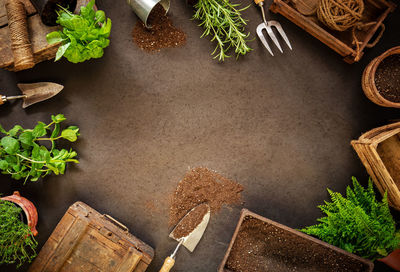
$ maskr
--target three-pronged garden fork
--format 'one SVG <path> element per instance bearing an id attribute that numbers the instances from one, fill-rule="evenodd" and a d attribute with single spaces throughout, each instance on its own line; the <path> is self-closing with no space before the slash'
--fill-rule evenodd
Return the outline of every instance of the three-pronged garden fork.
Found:
<path id="1" fill-rule="evenodd" d="M 282 27 L 279 22 L 273 20 L 267 21 L 266 20 L 264 8 L 264 0 L 254 0 L 255 3 L 261 8 L 263 20 L 263 23 L 259 24 L 256 30 L 258 36 L 263 44 L 272 56 L 274 56 L 274 55 L 263 33 L 263 30 L 265 30 L 276 46 L 277 46 L 281 53 L 283 53 L 283 51 L 275 34 L 273 31 L 272 27 L 275 27 L 290 49 L 292 50 L 292 47 L 287 36 L 286 35 Z"/>

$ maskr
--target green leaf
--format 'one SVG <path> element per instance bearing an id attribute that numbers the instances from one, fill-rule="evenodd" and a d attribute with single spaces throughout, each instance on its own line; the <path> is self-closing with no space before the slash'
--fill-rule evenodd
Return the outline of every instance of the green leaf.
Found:
<path id="1" fill-rule="evenodd" d="M 96 11 L 95 15 L 95 19 L 96 21 L 101 23 L 105 22 L 106 18 L 104 11 L 100 10 Z"/>
<path id="2" fill-rule="evenodd" d="M 51 135 L 51 138 L 55 138 L 58 137 L 58 136 L 60 132 L 60 124 L 56 123 Z"/>
<path id="3" fill-rule="evenodd" d="M 65 44 L 60 46 L 56 54 L 55 62 L 56 61 L 58 61 L 64 54 L 71 44 L 70 42 L 69 42 Z"/>
<path id="4" fill-rule="evenodd" d="M 38 122 L 38 123 L 35 127 L 32 132 L 32 134 L 35 138 L 44 136 L 44 134 L 45 136 L 47 132 L 46 129 L 46 124 L 45 124 L 42 122 Z"/>
<path id="5" fill-rule="evenodd" d="M 8 132 L 9 134 L 9 135 L 13 137 L 17 135 L 20 130 L 24 130 L 23 129 L 20 125 L 16 125 Z"/>
<path id="6" fill-rule="evenodd" d="M 8 162 L 5 160 L 0 160 L 0 169 L 2 170 L 6 170 L 8 167 Z"/>
<path id="7" fill-rule="evenodd" d="M 66 129 L 62 131 L 61 136 L 62 138 L 66 139 L 71 142 L 75 142 L 77 140 L 78 132 L 78 131 L 71 129 Z"/>
<path id="8" fill-rule="evenodd" d="M 26 131 L 20 134 L 19 139 L 21 142 L 22 143 L 28 146 L 32 146 L 33 144 L 34 137 L 32 132 L 28 131 Z"/>
<path id="9" fill-rule="evenodd" d="M 0 125 L 0 132 L 4 134 L 8 134 L 6 130 Z"/>
<path id="10" fill-rule="evenodd" d="M 9 136 L 6 136 L 2 138 L 0 143 L 8 154 L 13 155 L 18 151 L 20 146 L 18 140 L 15 139 Z"/>
<path id="11" fill-rule="evenodd" d="M 61 122 L 66 120 L 65 116 L 63 114 L 59 114 L 55 116 L 53 114 L 51 117 L 52 121 L 57 124 L 60 123 L 61 123 Z"/>
<path id="12" fill-rule="evenodd" d="M 48 44 L 52 44 L 60 42 L 64 41 L 63 40 L 63 38 L 61 32 L 57 31 L 53 31 L 55 32 L 52 32 L 46 35 L 46 39 L 48 43 Z"/>

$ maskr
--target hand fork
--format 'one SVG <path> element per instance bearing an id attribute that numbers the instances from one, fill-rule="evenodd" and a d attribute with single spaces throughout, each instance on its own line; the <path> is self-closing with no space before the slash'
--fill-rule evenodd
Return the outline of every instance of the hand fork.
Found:
<path id="1" fill-rule="evenodd" d="M 282 27 L 279 22 L 273 20 L 269 21 L 266 21 L 264 8 L 263 5 L 264 0 L 254 0 L 255 3 L 261 8 L 263 20 L 263 23 L 259 24 L 256 30 L 258 36 L 263 44 L 267 49 L 272 56 L 274 56 L 274 55 L 264 36 L 263 31 L 265 29 L 267 33 L 274 43 L 277 46 L 281 53 L 283 53 L 283 51 L 273 31 L 272 27 L 275 27 L 286 43 L 292 51 L 292 47 Z"/>

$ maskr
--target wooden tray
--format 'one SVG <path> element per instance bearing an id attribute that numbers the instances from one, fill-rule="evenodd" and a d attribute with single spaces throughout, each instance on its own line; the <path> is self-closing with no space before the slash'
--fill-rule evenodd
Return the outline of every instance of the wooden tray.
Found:
<path id="1" fill-rule="evenodd" d="M 311 257 L 305 255 L 310 254 L 313 249 L 320 248 L 331 258 L 337 258 L 337 263 L 340 264 L 346 261 L 349 262 L 357 262 L 363 265 L 363 271 L 368 272 L 372 272 L 374 268 L 374 264 L 370 261 L 348 252 L 340 248 L 336 247 L 298 231 L 261 216 L 246 209 L 242 209 L 239 220 L 232 238 L 223 260 L 218 269 L 218 272 L 236 272 L 227 268 L 226 265 L 233 246 L 239 233 L 241 227 L 246 218 L 253 218 L 262 221 L 268 226 L 272 226 L 270 236 L 279 237 L 281 233 L 285 233 L 302 240 L 303 245 L 307 244 L 307 249 L 299 247 L 294 242 L 289 239 L 282 238 L 282 248 L 290 246 L 293 253 L 298 261 L 300 271 L 305 271 L 304 263 L 303 263 L 302 258 Z M 340 267 L 336 267 L 332 268 L 331 272 L 341 271 L 345 268 L 345 264 Z M 282 269 L 275 272 L 283 271 L 287 271 L 288 267 L 282 262 Z M 318 262 L 323 262 L 322 256 L 313 255 Z M 264 271 L 270 271 L 270 268 L 266 267 Z M 277 252 L 275 253 L 279 255 L 281 253 Z M 331 253 L 335 253 L 336 257 Z"/>
<path id="2" fill-rule="evenodd" d="M 81 202 L 76 202 L 70 207 L 57 226 L 31 266 L 28 272 L 137 272 L 141 272 L 145 271 L 153 258 L 154 254 L 154 250 L 149 246 L 134 236 L 129 233 L 127 228 L 114 219 L 107 215 L 102 215 L 87 205 Z"/>
<path id="3" fill-rule="evenodd" d="M 302 255 L 307 254 L 313 254 L 313 250 L 317 248 L 323 249 L 327 255 L 331 254 L 330 258 L 333 257 L 332 251 L 336 254 L 337 262 L 339 264 L 346 260 L 361 263 L 363 266 L 365 272 L 373 272 L 374 264 L 368 260 L 360 257 L 334 246 L 288 227 L 261 216 L 246 209 L 242 209 L 240 218 L 230 243 L 223 260 L 219 267 L 218 272 L 235 272 L 228 269 L 226 265 L 233 246 L 238 235 L 242 224 L 246 218 L 250 217 L 261 221 L 274 228 L 269 235 L 274 236 L 279 236 L 280 233 L 288 233 L 292 236 L 295 236 L 303 240 L 302 244 L 306 244 L 310 246 L 305 250 L 298 247 L 293 241 L 287 240 L 282 238 L 282 247 L 292 246 L 293 254 L 298 260 L 301 271 L 305 271 L 306 268 L 302 261 Z M 344 266 L 332 268 L 332 272 L 343 271 Z M 278 271 L 287 271 L 288 269 L 283 262 L 282 264 L 282 270 Z M 267 266 L 264 271 L 270 271 Z M 322 257 L 320 256 L 316 258 Z"/>
<path id="4" fill-rule="evenodd" d="M 369 22 L 374 21 L 376 24 L 360 31 L 356 31 L 357 38 L 361 42 L 359 52 L 357 52 L 355 44 L 353 45 L 352 31 L 348 30 L 343 32 L 339 32 L 331 30 L 318 21 L 316 15 L 305 16 L 295 9 L 294 0 L 274 0 L 273 4 L 270 6 L 270 10 L 275 13 L 279 13 L 297 25 L 341 55 L 347 63 L 353 63 L 360 60 L 366 47 L 371 47 L 374 43 L 372 39 L 380 27 L 382 32 L 384 28 L 383 22 L 390 12 L 393 12 L 396 7 L 394 3 L 383 0 L 365 0 L 365 10 L 364 10 L 362 22 Z M 319 0 L 313 0 L 317 2 Z"/>
<path id="5" fill-rule="evenodd" d="M 400 122 L 376 128 L 365 133 L 357 140 L 350 141 L 353 147 L 378 189 L 382 195 L 387 191 L 388 193 L 389 204 L 396 209 L 400 210 L 400 157 Z"/>

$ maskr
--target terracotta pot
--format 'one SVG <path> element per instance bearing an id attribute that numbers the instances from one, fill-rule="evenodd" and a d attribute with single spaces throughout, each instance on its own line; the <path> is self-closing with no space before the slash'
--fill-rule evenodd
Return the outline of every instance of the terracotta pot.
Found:
<path id="1" fill-rule="evenodd" d="M 21 196 L 20 196 L 20 192 L 16 191 L 12 195 L 0 198 L 4 200 L 12 202 L 21 207 L 25 214 L 27 219 L 27 223 L 30 228 L 33 235 L 36 236 L 38 233 L 36 227 L 38 220 L 38 214 L 36 208 L 32 202 L 25 198 Z"/>
<path id="2" fill-rule="evenodd" d="M 393 102 L 385 98 L 381 95 L 376 87 L 375 82 L 375 76 L 377 68 L 384 59 L 391 55 L 400 54 L 400 46 L 397 46 L 388 50 L 384 53 L 371 61 L 365 69 L 363 73 L 362 80 L 362 87 L 365 94 L 370 100 L 376 104 L 381 106 L 388 107 L 400 108 L 400 103 Z"/>
<path id="3" fill-rule="evenodd" d="M 397 271 L 400 271 L 400 249 L 397 249 L 387 256 L 385 258 L 379 259 L 377 260 L 384 263 L 393 269 Z"/>

